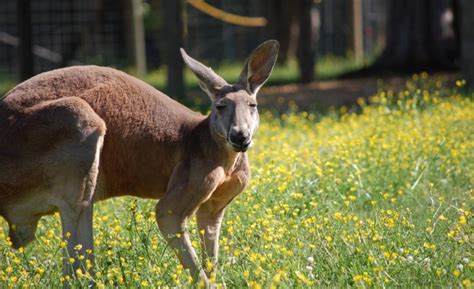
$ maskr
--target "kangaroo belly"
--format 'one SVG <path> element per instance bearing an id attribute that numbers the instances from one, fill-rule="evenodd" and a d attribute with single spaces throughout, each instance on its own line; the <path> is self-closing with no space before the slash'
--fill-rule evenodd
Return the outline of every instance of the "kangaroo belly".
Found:
<path id="1" fill-rule="evenodd" d="M 179 152 L 168 147 L 154 143 L 148 143 L 144 141 L 137 142 L 114 136 L 112 132 L 112 135 L 106 135 L 100 161 L 100 171 L 102 175 L 103 189 L 103 193 L 101 199 L 124 195 L 131 195 L 139 197 L 152 198 L 158 199 L 165 193 L 169 179 L 173 171 L 175 165 L 179 158 Z"/>

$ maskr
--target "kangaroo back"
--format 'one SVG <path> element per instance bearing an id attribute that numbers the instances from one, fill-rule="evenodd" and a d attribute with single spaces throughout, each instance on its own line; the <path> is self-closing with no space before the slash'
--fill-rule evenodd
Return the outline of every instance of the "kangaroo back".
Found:
<path id="1" fill-rule="evenodd" d="M 92 109 L 105 123 L 107 132 L 101 157 L 101 175 L 102 185 L 106 188 L 96 197 L 101 198 L 127 194 L 157 198 L 165 191 L 168 179 L 182 152 L 183 139 L 204 117 L 180 104 L 147 84 L 116 69 L 94 66 L 77 66 L 52 71 L 38 75 L 20 84 L 6 95 L 0 105 L 4 120 L 14 115 L 16 119 L 27 119 L 36 110 L 41 108 L 42 103 L 68 97 L 76 97 L 82 99 L 90 105 Z M 0 123 L 3 132 L 19 130 L 16 124 L 4 122 Z M 8 144 L 2 144 L 0 152 L 6 153 L 9 149 Z M 4 140 L 11 142 L 11 137 Z"/>

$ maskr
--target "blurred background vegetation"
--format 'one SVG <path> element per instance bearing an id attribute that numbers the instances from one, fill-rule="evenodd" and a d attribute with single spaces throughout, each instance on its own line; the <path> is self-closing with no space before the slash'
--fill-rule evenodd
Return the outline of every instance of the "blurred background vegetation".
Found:
<path id="1" fill-rule="evenodd" d="M 0 96 L 4 94 L 17 83 L 41 72 L 72 65 L 93 64 L 116 67 L 138 76 L 173 97 L 190 104 L 204 101 L 192 93 L 198 88 L 196 80 L 185 71 L 178 47 L 184 47 L 190 55 L 211 66 L 229 82 L 235 81 L 247 56 L 258 44 L 267 39 L 277 39 L 281 45 L 279 61 L 268 86 L 286 86 L 295 83 L 296 87 L 278 90 L 267 97 L 278 98 L 282 91 L 291 91 L 293 96 L 301 93 L 301 87 L 309 87 L 312 93 L 304 92 L 316 103 L 326 103 L 322 100 L 328 91 L 312 83 L 338 79 L 342 81 L 330 85 L 331 104 L 348 104 L 347 93 L 353 93 L 352 100 L 375 93 L 377 81 L 358 83 L 343 81 L 349 79 L 389 79 L 408 76 L 421 71 L 443 73 L 448 81 L 460 77 L 465 77 L 470 85 L 474 72 L 474 32 L 462 27 L 474 27 L 474 6 L 471 1 L 451 0 L 262 0 L 257 1 L 247 0 L 60 0 L 1 0 L 0 5 Z M 365 85 L 373 86 L 373 90 L 360 89 Z"/>

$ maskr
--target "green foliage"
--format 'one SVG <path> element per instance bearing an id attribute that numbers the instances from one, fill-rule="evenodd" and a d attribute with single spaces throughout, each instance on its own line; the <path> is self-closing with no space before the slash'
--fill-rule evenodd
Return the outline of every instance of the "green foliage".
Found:
<path id="1" fill-rule="evenodd" d="M 0 75 L 0 99 L 11 89 L 15 86 L 15 82 L 12 80 L 6 77 L 1 77 Z"/>

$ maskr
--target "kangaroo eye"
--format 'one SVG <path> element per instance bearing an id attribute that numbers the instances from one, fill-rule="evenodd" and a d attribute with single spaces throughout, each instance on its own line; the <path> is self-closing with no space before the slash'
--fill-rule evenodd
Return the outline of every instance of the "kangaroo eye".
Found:
<path id="1" fill-rule="evenodd" d="M 221 110 L 225 109 L 225 105 L 222 104 L 218 104 L 217 103 L 216 108 L 218 111 L 223 111 Z"/>
<path id="2" fill-rule="evenodd" d="M 253 108 L 257 107 L 257 104 L 255 103 L 250 103 L 249 106 Z"/>

